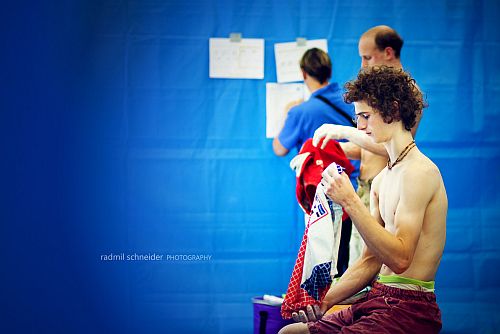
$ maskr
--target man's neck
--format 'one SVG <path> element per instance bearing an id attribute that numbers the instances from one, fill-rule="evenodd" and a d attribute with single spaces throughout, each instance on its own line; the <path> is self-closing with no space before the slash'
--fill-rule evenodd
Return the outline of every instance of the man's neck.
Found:
<path id="1" fill-rule="evenodd" d="M 321 84 L 317 81 L 310 80 L 310 81 L 306 83 L 307 86 L 311 94 L 324 87 L 328 85 L 328 82 Z"/>
<path id="2" fill-rule="evenodd" d="M 403 67 L 399 58 L 397 58 L 393 59 L 388 64 L 387 62 L 387 66 L 393 67 L 397 69 L 402 69 Z"/>
<path id="3" fill-rule="evenodd" d="M 410 131 L 402 130 L 400 132 L 396 133 L 388 142 L 384 143 L 390 158 L 390 162 L 394 163 L 404 149 L 413 141 L 413 137 Z"/>

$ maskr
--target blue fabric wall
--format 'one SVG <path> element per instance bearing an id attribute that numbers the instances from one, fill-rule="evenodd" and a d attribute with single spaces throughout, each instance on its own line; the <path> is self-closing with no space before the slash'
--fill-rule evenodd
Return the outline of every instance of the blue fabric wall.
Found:
<path id="1" fill-rule="evenodd" d="M 190 1 L 82 1 L 18 2 L 3 6 L 0 27 L 3 35 L 0 112 L 3 160 L 1 225 L 2 251 L 2 332 L 45 333 L 252 333 L 252 296 L 285 292 L 303 230 L 303 222 L 294 197 L 294 176 L 288 167 L 289 158 L 277 158 L 272 154 L 271 141 L 265 138 L 265 82 L 276 82 L 273 43 L 294 41 L 296 37 L 328 39 L 334 79 L 341 84 L 354 77 L 361 65 L 356 46 L 360 34 L 373 25 L 386 24 L 396 28 L 406 40 L 402 55 L 404 67 L 413 74 L 430 102 L 417 135 L 418 146 L 440 166 L 449 195 L 448 240 L 436 282 L 438 299 L 443 312 L 444 333 L 500 333 L 498 298 L 500 294 L 500 198 L 498 194 L 500 158 L 500 79 L 497 61 L 500 57 L 500 2 L 493 0 L 427 1 L 270 1 L 262 0 Z M 208 38 L 229 36 L 231 32 L 241 32 L 244 38 L 265 38 L 265 80 L 208 79 Z M 212 256 L 208 261 L 101 261 L 101 254 L 122 253 L 195 254 Z"/>

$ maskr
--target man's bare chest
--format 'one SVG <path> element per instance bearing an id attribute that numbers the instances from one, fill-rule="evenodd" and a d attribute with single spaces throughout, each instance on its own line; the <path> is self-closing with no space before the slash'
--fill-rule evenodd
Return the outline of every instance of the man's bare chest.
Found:
<path id="1" fill-rule="evenodd" d="M 380 185 L 378 197 L 379 209 L 381 217 L 385 223 L 386 229 L 390 230 L 394 230 L 394 219 L 397 209 L 399 202 L 400 197 L 399 188 L 399 179 L 396 174 L 390 175 L 393 172 L 388 172 L 384 177 Z"/>

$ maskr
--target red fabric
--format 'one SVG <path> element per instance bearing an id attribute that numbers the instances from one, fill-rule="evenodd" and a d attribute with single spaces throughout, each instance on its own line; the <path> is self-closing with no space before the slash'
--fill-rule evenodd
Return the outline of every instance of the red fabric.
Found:
<path id="1" fill-rule="evenodd" d="M 297 199 L 300 205 L 308 215 L 310 213 L 312 204 L 313 204 L 316 188 L 322 178 L 321 174 L 330 164 L 334 162 L 343 167 L 345 172 L 349 175 L 354 171 L 354 167 L 346 156 L 339 143 L 331 139 L 323 150 L 320 148 L 323 140 L 320 141 L 317 147 L 312 146 L 312 137 L 304 143 L 299 153 L 300 154 L 308 152 L 310 153 L 302 165 L 299 176 L 297 177 L 296 192 Z M 348 217 L 344 212 L 343 221 Z"/>
<path id="2" fill-rule="evenodd" d="M 300 286 L 302 277 L 304 260 L 307 242 L 308 227 L 306 227 L 299 251 L 293 271 L 283 303 L 281 307 L 281 314 L 284 319 L 290 319 L 293 312 L 297 312 L 301 309 L 305 309 L 306 306 L 315 304 L 319 305 L 321 300 L 325 297 L 329 287 L 327 287 L 319 293 L 320 298 L 318 302 L 303 289 Z"/>

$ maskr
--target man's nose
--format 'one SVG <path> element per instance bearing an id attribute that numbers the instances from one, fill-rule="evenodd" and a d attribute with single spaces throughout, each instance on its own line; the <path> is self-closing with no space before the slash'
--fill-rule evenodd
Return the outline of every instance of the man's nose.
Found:
<path id="1" fill-rule="evenodd" d="M 361 63 L 361 67 L 364 68 L 368 66 L 368 64 L 367 60 L 362 58 Z"/>
<path id="2" fill-rule="evenodd" d="M 360 130 L 364 130 L 366 127 L 366 119 L 365 121 L 363 117 L 358 117 L 357 122 L 357 129 Z"/>

